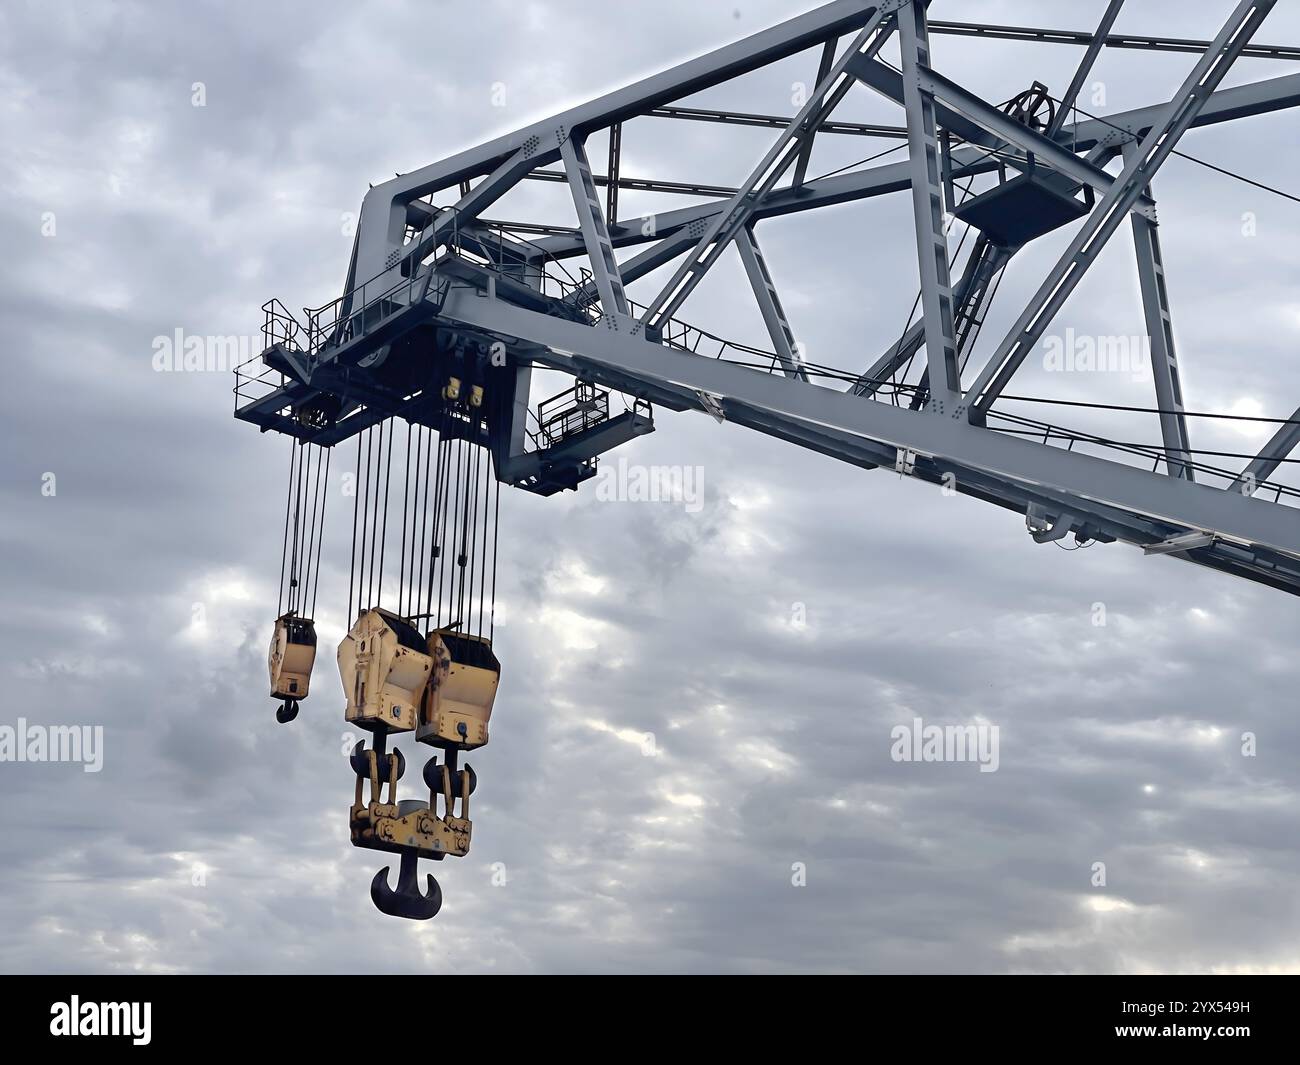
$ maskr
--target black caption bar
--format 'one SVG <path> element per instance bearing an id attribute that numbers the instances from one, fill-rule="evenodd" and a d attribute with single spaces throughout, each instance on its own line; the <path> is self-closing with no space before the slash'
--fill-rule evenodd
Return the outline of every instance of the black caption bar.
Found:
<path id="1" fill-rule="evenodd" d="M 682 1026 L 725 1039 L 732 1046 L 781 1040 L 800 1045 L 876 1039 L 881 1047 L 905 1041 L 931 1052 L 935 1047 L 1057 1049 L 1140 1047 L 1159 1050 L 1202 1045 L 1219 1054 L 1261 1050 L 1295 1042 L 1294 977 L 1227 977 L 928 976 L 860 978 L 835 989 L 783 979 L 752 979 L 730 989 L 679 984 L 647 993 L 607 979 L 577 987 L 572 980 L 532 981 L 525 991 L 451 975 L 399 976 L 366 973 L 343 976 L 69 976 L 8 977 L 0 1002 L 5 1034 L 23 1050 L 117 1051 L 135 1053 L 269 1049 L 283 1043 L 299 1051 L 420 1051 L 439 1032 L 454 1031 L 473 1048 L 490 1050 L 503 1028 L 563 1040 L 566 1053 L 585 1044 L 608 1051 L 619 1028 L 638 1040 L 676 1039 Z"/>

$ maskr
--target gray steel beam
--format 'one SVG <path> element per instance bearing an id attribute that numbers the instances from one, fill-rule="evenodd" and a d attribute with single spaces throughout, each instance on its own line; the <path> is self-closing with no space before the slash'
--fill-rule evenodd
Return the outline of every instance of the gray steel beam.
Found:
<path id="1" fill-rule="evenodd" d="M 1239 477 L 1229 486 L 1230 490 L 1247 495 L 1254 495 L 1262 485 L 1289 456 L 1300 443 L 1300 409 L 1296 409 L 1288 422 L 1280 427 L 1254 460 L 1250 462 Z"/>
<path id="2" fill-rule="evenodd" d="M 754 221 L 850 202 L 906 189 L 909 184 L 909 164 L 900 162 L 807 182 L 799 193 L 783 187 L 767 195 L 753 210 Z M 1192 129 L 1300 106 L 1300 73 L 1216 91 L 1192 122 Z M 1130 135 L 1139 135 L 1152 126 L 1171 105 L 1163 104 L 1113 114 L 1105 120 L 1090 119 L 1065 127 L 1057 139 L 1083 152 L 1114 141 L 1115 148 Z M 637 220 L 610 227 L 615 248 L 658 240 L 684 225 L 714 218 L 724 207 L 720 204 L 704 204 L 656 214 L 656 229 L 648 235 Z M 546 254 L 559 258 L 584 253 L 579 238 L 559 236 L 535 242 Z M 980 165 L 983 153 L 970 149 L 960 149 L 954 153 L 954 166 Z M 997 163 L 984 159 L 983 169 L 994 170 Z"/>
<path id="3" fill-rule="evenodd" d="M 1109 0 L 1107 8 L 1067 88 L 1060 98 L 1055 116 L 1044 133 L 1051 139 L 1058 133 L 1092 69 L 1123 6 L 1124 0 Z"/>
<path id="4" fill-rule="evenodd" d="M 736 245 L 779 361 L 787 377 L 807 380 L 797 344 L 763 254 L 751 227 L 743 227 L 736 235 Z"/>
<path id="5" fill-rule="evenodd" d="M 503 233 L 490 232 L 491 223 L 481 218 L 477 221 L 458 226 L 460 243 L 497 262 L 523 265 L 542 254 L 539 250 L 526 242 L 510 239 Z M 443 213 L 442 209 L 417 199 L 406 205 L 407 220 L 409 225 L 420 231 L 430 225 Z"/>
<path id="6" fill-rule="evenodd" d="M 937 99 L 936 117 L 939 124 L 967 141 L 992 150 L 1010 145 L 1032 153 L 1057 170 L 1104 193 L 1110 189 L 1116 179 L 1089 160 L 1079 158 L 1072 150 L 1038 133 L 931 69 L 924 69 L 919 75 L 923 89 Z M 905 95 L 903 80 L 899 73 L 879 62 L 858 60 L 850 64 L 850 71 L 865 85 L 901 105 Z M 1154 216 L 1153 206 L 1144 200 L 1140 208 L 1150 216 Z M 1027 164 L 1012 157 L 1006 161 L 1023 170 Z"/>
<path id="7" fill-rule="evenodd" d="M 931 410 L 943 414 L 947 405 L 960 398 L 961 383 L 957 355 L 953 303 L 934 97 L 924 83 L 923 75 L 929 64 L 926 6 L 914 2 L 899 12 L 897 18 L 908 141 L 914 226 L 921 290 L 921 305 L 927 363 L 931 382 Z"/>
<path id="8" fill-rule="evenodd" d="M 937 34 L 1087 46 L 1091 46 L 1097 34 L 1089 31 L 1066 31 L 1036 28 L 934 21 L 931 25 L 931 34 Z M 1203 54 L 1211 43 L 1206 41 L 1168 37 L 1107 33 L 1102 44 L 1111 48 L 1147 50 L 1176 53 Z M 1251 44 L 1242 50 L 1242 57 L 1300 60 L 1300 48 L 1285 46 Z"/>
<path id="9" fill-rule="evenodd" d="M 658 327 L 673 315 L 720 256 L 739 228 L 748 223 L 756 202 L 769 191 L 796 160 L 804 123 L 815 116 L 826 115 L 854 84 L 852 77 L 845 74 L 845 68 L 853 57 L 863 54 L 873 57 L 892 31 L 893 20 L 886 9 L 896 7 L 899 0 L 885 0 L 870 12 L 865 24 L 843 56 L 836 60 L 826 78 L 816 86 L 806 103 L 723 209 L 662 291 L 652 299 L 641 319 L 642 327 Z"/>
<path id="10" fill-rule="evenodd" d="M 430 225 L 405 247 L 384 262 L 385 271 L 394 274 L 393 281 L 397 280 L 396 271 L 401 263 L 411 270 L 436 250 L 456 228 L 475 221 L 480 214 L 504 195 L 535 166 L 533 150 L 526 147 L 520 149 L 505 160 L 490 174 L 459 199 L 455 205 L 439 213 Z"/>
<path id="11" fill-rule="evenodd" d="M 699 222 L 685 227 L 673 233 L 656 244 L 634 256 L 620 265 L 620 272 L 628 284 L 666 264 L 687 251 L 696 244 L 703 228 L 703 223 Z"/>
<path id="12" fill-rule="evenodd" d="M 1158 225 L 1134 213 L 1131 219 L 1145 323 L 1150 347 L 1150 357 L 1168 474 L 1195 480 L 1175 343 Z M 1137 151 L 1137 145 L 1130 141 L 1124 147 L 1125 159 L 1131 159 Z"/>
<path id="13" fill-rule="evenodd" d="M 1241 49 L 1273 7 L 1277 0 L 1241 0 L 1210 48 L 1193 69 L 1163 115 L 1143 139 L 1138 150 L 1114 184 L 1089 215 L 1067 249 L 967 393 L 970 417 L 982 417 L 1035 345 L 1129 211 L 1150 184 L 1153 177 L 1231 67 Z"/>
<path id="14" fill-rule="evenodd" d="M 727 198 L 734 196 L 737 189 L 733 187 L 692 182 L 680 182 L 619 176 L 614 184 L 623 189 L 674 194 Z M 567 176 L 563 170 L 537 169 L 526 175 L 528 180 L 556 182 L 567 182 Z M 609 175 L 593 174 L 593 182 L 600 187 L 612 187 Z"/>
<path id="15" fill-rule="evenodd" d="M 619 264 L 619 273 L 626 286 L 686 252 L 695 245 L 703 229 L 703 223 L 695 223 L 676 232 L 640 253 Z M 589 304 L 597 295 L 596 284 L 592 281 L 587 283 L 577 292 L 576 301 L 580 307 Z"/>
<path id="16" fill-rule="evenodd" d="M 980 254 L 980 247 L 989 243 L 981 234 L 964 268 L 963 273 L 954 290 L 956 308 L 955 317 L 959 320 L 973 313 L 971 306 L 973 299 L 982 296 L 989 281 L 1019 249 L 989 248 L 987 254 Z M 924 342 L 924 322 L 917 322 L 908 328 L 900 339 L 885 352 L 848 389 L 852 394 L 869 398 L 877 393 L 885 382 L 897 369 L 914 356 Z"/>
<path id="17" fill-rule="evenodd" d="M 918 72 L 922 88 L 977 125 L 1006 143 L 1032 154 L 1049 166 L 1083 185 L 1089 185 L 1104 194 L 1110 190 L 1116 179 L 1100 168 L 1019 122 L 933 70 L 926 69 Z M 1154 217 L 1154 208 L 1144 197 L 1139 197 L 1140 209 L 1150 217 Z M 1016 160 L 1008 160 L 1015 166 Z"/>
<path id="18" fill-rule="evenodd" d="M 868 170 L 809 181 L 798 191 L 787 187 L 775 189 L 755 206 L 751 222 L 862 199 L 890 192 L 902 191 L 909 187 L 910 171 L 908 163 L 897 163 Z M 727 207 L 722 203 L 706 203 L 652 214 L 653 226 L 646 226 L 642 219 L 627 219 L 610 228 L 612 241 L 617 249 L 660 240 L 685 227 L 700 223 L 707 229 Z M 562 237 L 540 240 L 536 243 L 547 254 L 556 259 L 584 253 L 580 241 Z M 973 163 L 978 156 L 971 151 L 964 159 Z"/>
<path id="19" fill-rule="evenodd" d="M 983 322 L 975 319 L 976 315 L 987 312 L 987 300 L 992 294 L 988 287 L 997 273 L 1011 257 L 1011 251 L 988 242 L 982 253 L 982 261 L 976 271 L 966 298 L 957 297 L 957 354 L 964 368 L 970 356 L 971 338 L 979 334 L 979 329 Z M 930 400 L 930 372 L 927 368 L 922 374 L 908 406 L 916 412 Z"/>
<path id="20" fill-rule="evenodd" d="M 390 252 L 401 242 L 401 211 L 406 201 L 442 191 L 464 180 L 485 175 L 518 151 L 536 143 L 540 153 L 535 165 L 549 165 L 559 158 L 559 146 L 553 140 L 554 130 L 561 127 L 588 134 L 714 86 L 822 43 L 829 37 L 858 28 L 877 5 L 873 0 L 838 0 L 638 82 L 458 154 L 376 185 L 364 199 L 359 225 L 358 276 L 364 279 L 380 273 Z"/>
<path id="21" fill-rule="evenodd" d="M 608 316 L 628 316 L 628 304 L 591 172 L 584 145 L 578 135 L 571 135 L 562 142 L 561 149 L 580 226 L 603 311 Z"/>
<path id="22" fill-rule="evenodd" d="M 990 284 L 1017 249 L 1002 248 L 984 240 L 981 234 L 980 255 L 969 287 L 963 292 L 958 293 L 955 323 L 957 335 L 957 351 L 963 367 L 970 354 L 970 346 L 983 322 L 975 316 L 987 313 L 987 301 L 991 296 Z M 927 368 L 922 374 L 916 391 L 912 396 L 909 406 L 918 410 L 929 398 L 929 373 Z"/>
<path id="23" fill-rule="evenodd" d="M 791 116 L 671 106 L 664 106 L 647 111 L 647 116 L 765 128 L 784 129 L 791 121 Z M 816 132 L 843 135 L 848 135 L 906 140 L 906 129 L 902 126 L 852 122 L 826 119 L 816 127 Z"/>
<path id="24" fill-rule="evenodd" d="M 562 366 L 575 359 L 591 370 L 607 370 L 631 391 L 676 398 L 676 406 L 704 410 L 716 404 L 728 418 L 767 431 L 778 425 L 844 435 L 914 452 L 956 472 L 959 482 L 964 469 L 1061 494 L 1081 509 L 1095 504 L 1171 525 L 1175 531 L 1200 530 L 1300 559 L 1300 511 L 1062 448 L 1055 448 L 971 425 L 963 420 L 910 411 L 822 387 L 675 350 L 634 335 L 603 330 L 523 309 L 467 289 L 449 292 L 442 316 L 465 326 L 532 346 L 536 360 Z"/>
<path id="25" fill-rule="evenodd" d="M 803 185 L 810 160 L 816 133 L 829 110 L 824 114 L 818 114 L 808 121 L 800 134 L 801 144 L 794 175 L 791 182 L 792 187 L 799 188 Z M 831 38 L 824 44 L 815 83 L 819 85 L 827 79 L 834 62 L 838 38 Z"/>
<path id="26" fill-rule="evenodd" d="M 532 366 L 519 365 L 515 368 L 513 376 L 513 388 L 510 399 L 508 436 L 502 433 L 502 453 L 498 457 L 498 463 L 503 466 L 509 461 L 517 458 L 526 452 L 528 445 L 528 420 L 531 413 L 530 397 L 532 378 Z"/>
<path id="27" fill-rule="evenodd" d="M 608 130 L 608 141 L 606 223 L 611 224 L 617 221 L 618 207 L 618 195 L 620 186 L 622 123 L 615 123 Z"/>
<path id="28" fill-rule="evenodd" d="M 903 76 L 896 70 L 874 59 L 855 58 L 848 64 L 848 70 L 860 83 L 900 106 L 905 106 L 906 95 Z M 941 104 L 935 104 L 937 123 L 964 140 L 990 149 L 996 146 L 996 140 L 990 136 L 978 125 L 954 110 Z"/>
<path id="29" fill-rule="evenodd" d="M 576 227 L 512 220 L 481 218 L 480 222 L 485 226 L 493 227 L 514 234 L 527 233 L 552 238 L 572 241 L 575 249 L 570 254 L 580 254 L 584 252 L 580 230 Z"/>
<path id="30" fill-rule="evenodd" d="M 1246 84 L 1216 91 L 1192 122 L 1192 128 L 1200 128 L 1293 107 L 1300 105 L 1300 73 Z M 1148 106 L 1110 115 L 1103 119 L 1087 119 L 1063 130 L 1058 136 L 1059 141 L 1081 151 L 1127 135 L 1140 136 L 1160 122 L 1174 103 L 1167 103 Z"/>

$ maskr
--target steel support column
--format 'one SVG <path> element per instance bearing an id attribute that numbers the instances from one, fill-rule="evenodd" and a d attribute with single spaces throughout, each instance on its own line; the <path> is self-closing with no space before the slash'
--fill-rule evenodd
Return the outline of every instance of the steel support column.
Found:
<path id="1" fill-rule="evenodd" d="M 736 237 L 737 247 L 778 359 L 786 376 L 806 380 L 798 347 L 764 257 L 751 227 L 742 227 Z"/>
<path id="2" fill-rule="evenodd" d="M 1142 301 L 1162 437 L 1169 475 L 1195 480 L 1191 460 L 1190 444 L 1168 298 L 1168 292 L 1158 227 L 1155 223 L 1135 213 L 1131 218 Z M 1125 158 L 1130 160 L 1137 150 L 1136 144 L 1129 142 L 1124 147 Z"/>
<path id="3" fill-rule="evenodd" d="M 927 363 L 931 382 L 931 410 L 941 414 L 960 397 L 960 375 L 957 358 L 951 278 L 944 217 L 943 192 L 933 95 L 921 86 L 921 71 L 929 66 L 929 56 L 925 6 L 914 2 L 898 13 L 898 22 L 915 233 L 922 298 L 921 302 Z"/>
<path id="4" fill-rule="evenodd" d="M 590 168 L 584 145 L 578 137 L 570 135 L 561 143 L 561 152 L 568 177 L 574 203 L 603 311 L 608 315 L 628 316 L 628 304 Z"/>

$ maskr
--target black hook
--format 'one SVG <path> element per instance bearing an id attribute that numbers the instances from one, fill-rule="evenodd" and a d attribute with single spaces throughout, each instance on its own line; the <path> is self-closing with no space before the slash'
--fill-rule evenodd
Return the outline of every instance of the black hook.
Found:
<path id="1" fill-rule="evenodd" d="M 442 892 L 437 882 L 431 874 L 427 874 L 428 894 L 422 894 L 418 886 L 417 855 L 414 851 L 404 851 L 401 855 L 397 890 L 390 889 L 388 881 L 388 869 L 380 869 L 371 882 L 371 897 L 375 907 L 387 915 L 416 920 L 426 920 L 435 916 L 442 906 Z"/>
<path id="2" fill-rule="evenodd" d="M 399 748 L 394 748 L 390 755 L 384 752 L 383 734 L 381 732 L 375 746 L 378 770 L 381 783 L 388 781 L 390 770 L 390 758 L 397 759 L 397 776 L 399 780 L 404 776 L 406 762 Z M 350 764 L 357 776 L 369 778 L 369 761 L 364 739 L 356 743 L 349 758 Z"/>
<path id="3" fill-rule="evenodd" d="M 290 698 L 285 698 L 282 704 L 276 711 L 276 718 L 279 723 L 286 724 L 292 721 L 298 716 L 299 706 L 298 701 Z"/>
<path id="4" fill-rule="evenodd" d="M 441 772 L 443 767 L 438 761 L 436 755 L 425 764 L 422 775 L 426 786 L 435 792 L 442 793 L 442 779 Z M 459 771 L 456 766 L 454 748 L 447 759 L 447 766 L 452 779 L 452 785 L 453 797 L 458 797 L 460 793 Z M 477 784 L 477 776 L 470 763 L 465 763 L 463 768 L 469 774 L 469 794 L 474 794 Z"/>

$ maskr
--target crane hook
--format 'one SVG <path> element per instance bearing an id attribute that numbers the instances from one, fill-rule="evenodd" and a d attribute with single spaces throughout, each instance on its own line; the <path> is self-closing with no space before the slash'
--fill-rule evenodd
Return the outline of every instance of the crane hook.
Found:
<path id="1" fill-rule="evenodd" d="M 397 888 L 393 891 L 388 882 L 388 869 L 380 869 L 371 882 L 371 897 L 376 908 L 387 915 L 416 920 L 426 920 L 436 916 L 442 905 L 442 892 L 433 875 L 427 874 L 428 894 L 422 894 L 419 888 L 417 867 L 418 857 L 413 851 L 406 851 L 401 854 Z"/>

